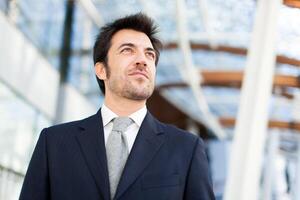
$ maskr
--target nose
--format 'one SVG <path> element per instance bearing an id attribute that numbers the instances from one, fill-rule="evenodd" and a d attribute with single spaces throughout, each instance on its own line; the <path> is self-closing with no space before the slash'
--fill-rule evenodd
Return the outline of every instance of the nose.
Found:
<path id="1" fill-rule="evenodd" d="M 146 58 L 143 52 L 139 52 L 141 53 L 138 53 L 136 57 L 135 64 L 137 67 L 146 67 L 147 65 Z"/>

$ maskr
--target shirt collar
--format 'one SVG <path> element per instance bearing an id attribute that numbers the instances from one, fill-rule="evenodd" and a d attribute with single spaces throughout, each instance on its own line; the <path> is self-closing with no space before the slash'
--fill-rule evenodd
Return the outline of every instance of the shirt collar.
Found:
<path id="1" fill-rule="evenodd" d="M 109 122 L 110 124 L 111 120 L 119 116 L 116 114 L 106 106 L 103 104 L 101 108 L 101 112 L 103 124 L 103 126 L 106 126 Z M 133 113 L 129 116 L 138 126 L 142 126 L 141 125 L 147 113 L 147 109 L 146 106 L 143 106 L 142 108 Z"/>
<path id="2" fill-rule="evenodd" d="M 129 116 L 138 126 L 142 126 L 141 125 L 147 113 L 147 109 L 146 106 L 143 106 L 142 108 L 133 113 Z"/>
<path id="3" fill-rule="evenodd" d="M 103 126 L 106 126 L 109 122 L 116 117 L 118 117 L 117 115 L 106 106 L 105 105 L 104 103 L 101 108 L 101 112 L 103 124 Z"/>

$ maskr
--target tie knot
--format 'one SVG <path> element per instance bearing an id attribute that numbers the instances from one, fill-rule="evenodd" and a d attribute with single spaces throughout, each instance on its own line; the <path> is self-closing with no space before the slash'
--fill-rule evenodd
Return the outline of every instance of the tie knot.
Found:
<path id="1" fill-rule="evenodd" d="M 129 126 L 130 125 L 133 123 L 132 119 L 128 117 L 116 117 L 118 118 L 114 118 L 113 123 L 113 128 L 112 130 L 114 131 L 125 132 L 126 130 Z"/>

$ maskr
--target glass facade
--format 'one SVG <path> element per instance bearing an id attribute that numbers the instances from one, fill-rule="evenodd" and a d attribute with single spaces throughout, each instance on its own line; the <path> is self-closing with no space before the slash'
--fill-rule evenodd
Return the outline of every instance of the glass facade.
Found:
<path id="1" fill-rule="evenodd" d="M 67 83 L 92 107 L 99 108 L 103 102 L 103 97 L 97 85 L 93 67 L 92 48 L 100 25 L 122 16 L 143 11 L 149 15 L 159 24 L 160 36 L 165 46 L 161 54 L 160 61 L 157 67 L 157 76 L 156 83 L 158 88 L 167 84 L 186 83 L 181 71 L 186 71 L 184 51 L 178 45 L 180 37 L 178 11 L 175 1 L 171 0 L 157 0 L 153 1 L 137 0 L 79 0 L 74 2 L 74 9 L 72 25 L 71 47 Z M 234 0 L 212 0 L 208 1 L 186 0 L 185 5 L 186 30 L 191 44 L 191 59 L 197 73 L 208 71 L 231 71 L 243 73 L 247 59 L 247 50 L 250 45 L 256 11 L 257 1 L 249 0 L 242 1 Z M 300 131 L 292 124 L 299 123 L 299 100 L 296 94 L 299 94 L 300 54 L 299 48 L 300 38 L 300 8 L 292 8 L 282 5 L 280 9 L 278 24 L 278 38 L 276 44 L 276 53 L 286 59 L 278 59 L 276 70 L 276 75 L 285 75 L 292 76 L 294 85 L 274 88 L 269 110 L 269 120 L 284 122 L 288 127 L 276 129 L 275 132 L 282 132 L 281 142 L 276 161 L 276 168 L 280 183 L 273 187 L 274 199 L 292 199 L 293 184 L 296 178 L 297 161 L 300 157 L 296 152 L 300 145 L 300 139 L 296 136 Z M 42 128 L 51 126 L 55 120 L 55 114 L 50 114 L 37 106 L 21 93 L 16 85 L 0 77 L 0 186 L 0 199 L 17 199 L 8 194 L 19 189 L 35 144 Z M 55 0 L 0 0 L 0 11 L 4 18 L 24 36 L 27 40 L 59 75 L 64 30 L 66 26 L 65 21 L 67 1 Z M 208 105 L 209 110 L 217 120 L 224 118 L 236 119 L 239 107 L 240 93 L 240 88 L 228 86 L 217 87 L 209 84 L 200 87 Z M 188 87 L 170 87 L 163 88 L 160 92 L 169 102 L 181 109 L 192 118 L 200 122 L 207 120 L 205 114 L 199 107 L 193 91 Z M 212 140 L 209 146 L 211 154 L 214 182 L 219 198 L 222 198 L 226 176 L 226 172 L 218 171 L 218 159 L 224 158 L 219 152 L 231 147 L 228 142 Z M 224 125 L 223 129 L 228 135 L 229 141 L 233 138 L 234 124 Z M 21 76 L 23 71 L 16 71 L 15 76 Z M 274 129 L 270 129 L 268 134 L 272 134 Z M 33 64 L 32 69 L 40 67 Z M 45 79 L 40 81 L 48 81 L 46 73 Z M 6 50 L 0 47 L 0 51 Z M 49 85 L 53 84 L 50 79 Z M 94 8 L 97 12 L 92 12 Z"/>

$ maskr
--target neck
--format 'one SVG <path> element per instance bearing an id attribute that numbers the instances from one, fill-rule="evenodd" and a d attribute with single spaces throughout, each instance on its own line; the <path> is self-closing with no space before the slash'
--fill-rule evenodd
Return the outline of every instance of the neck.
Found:
<path id="1" fill-rule="evenodd" d="M 142 100 L 138 101 L 139 100 L 134 100 L 122 98 L 110 98 L 110 96 L 105 95 L 105 97 L 104 102 L 106 106 L 116 114 L 119 116 L 128 116 L 140 109 L 146 104 L 146 100 Z"/>

